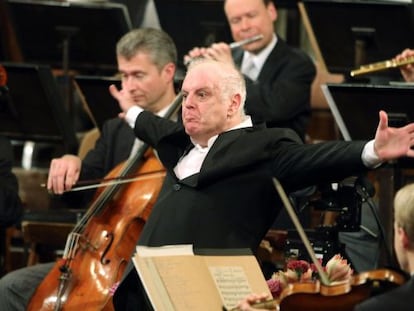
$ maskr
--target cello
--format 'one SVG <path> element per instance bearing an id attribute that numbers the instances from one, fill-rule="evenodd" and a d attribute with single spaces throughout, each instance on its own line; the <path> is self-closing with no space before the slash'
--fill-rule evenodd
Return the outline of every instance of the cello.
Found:
<path id="1" fill-rule="evenodd" d="M 112 303 L 112 296 L 134 251 L 138 239 L 145 223 L 157 198 L 165 176 L 165 170 L 160 162 L 148 145 L 144 144 L 133 157 L 113 169 L 105 179 L 115 180 L 137 174 L 139 178 L 131 178 L 134 182 L 126 184 L 114 182 L 97 192 L 90 206 L 69 235 L 67 240 L 62 258 L 58 260 L 45 278 L 37 288 L 30 301 L 27 310 L 45 311 L 74 310 L 113 310 Z M 181 107 L 182 95 L 179 93 L 168 110 L 165 117 L 170 118 Z"/>
<path id="2" fill-rule="evenodd" d="M 278 298 L 256 303 L 251 306 L 259 310 L 295 311 L 301 311 L 305 310 L 320 311 L 352 311 L 357 304 L 369 298 L 373 295 L 381 293 L 403 284 L 406 280 L 406 276 L 396 271 L 388 269 L 379 269 L 368 271 L 352 276 L 350 279 L 338 282 L 331 282 L 317 259 L 310 242 L 286 194 L 279 181 L 273 178 L 274 185 L 292 221 L 295 226 L 302 241 L 318 273 L 320 279 L 315 282 L 291 283 L 284 288 Z M 229 310 L 232 311 L 241 311 L 238 307 Z"/>

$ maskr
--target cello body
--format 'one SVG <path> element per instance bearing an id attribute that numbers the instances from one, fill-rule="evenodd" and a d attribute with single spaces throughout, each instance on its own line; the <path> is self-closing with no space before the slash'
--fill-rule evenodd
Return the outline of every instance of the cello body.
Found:
<path id="1" fill-rule="evenodd" d="M 113 310 L 112 303 L 112 296 L 135 249 L 136 244 L 145 223 L 157 198 L 165 176 L 165 172 L 159 160 L 153 155 L 148 157 L 139 168 L 136 174 L 145 174 L 146 178 L 120 187 L 113 196 L 105 200 L 104 207 L 98 212 L 94 211 L 82 227 L 76 228 L 76 232 L 72 232 L 66 245 L 65 252 L 70 248 L 70 256 L 57 261 L 52 269 L 36 290 L 30 302 L 27 310 L 40 311 L 55 310 Z M 118 176 L 119 167 L 117 167 L 108 175 Z M 103 195 L 99 193 L 98 200 Z M 152 177 L 151 172 L 155 172 Z"/>

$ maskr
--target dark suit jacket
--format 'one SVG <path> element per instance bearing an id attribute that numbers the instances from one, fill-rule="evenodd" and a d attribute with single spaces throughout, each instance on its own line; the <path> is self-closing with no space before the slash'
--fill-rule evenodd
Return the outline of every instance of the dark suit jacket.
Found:
<path id="1" fill-rule="evenodd" d="M 311 86 L 316 74 L 316 70 L 312 60 L 306 53 L 298 49 L 289 46 L 278 36 L 278 42 L 265 62 L 256 82 L 253 82 L 246 76 L 247 97 L 245 106 L 247 114 L 251 115 L 254 123 L 266 122 L 268 127 L 284 127 L 291 128 L 296 131 L 303 140 L 311 117 L 310 96 Z M 234 51 L 233 55 L 235 63 L 240 66 L 242 61 L 243 51 L 240 49 Z"/>
<path id="2" fill-rule="evenodd" d="M 13 163 L 14 159 L 12 146 L 10 142 L 6 137 L 0 136 L 0 229 L 18 223 L 23 212 L 23 208 L 18 191 L 18 179 L 12 171 Z"/>
<path id="3" fill-rule="evenodd" d="M 110 173 L 117 165 L 128 159 L 135 139 L 136 138 L 132 129 L 122 120 L 118 118 L 114 118 L 105 122 L 99 137 L 96 142 L 95 147 L 88 152 L 82 162 L 81 174 L 79 180 L 100 180 Z M 93 189 L 89 191 L 70 192 L 63 195 L 63 199 L 70 207 L 86 208 L 96 191 L 97 190 Z"/>
<path id="4" fill-rule="evenodd" d="M 365 170 L 360 157 L 364 142 L 332 142 L 315 145 L 303 145 L 293 131 L 286 129 L 268 129 L 257 127 L 230 131 L 219 135 L 208 154 L 201 168 L 200 173 L 179 181 L 172 170 L 190 142 L 181 125 L 172 123 L 153 116 L 149 113 L 143 112 L 138 117 L 135 129 L 136 135 L 156 149 L 161 160 L 168 173 L 163 187 L 139 240 L 140 244 L 154 246 L 166 244 L 192 244 L 196 247 L 205 248 L 238 248 L 247 247 L 255 250 L 272 223 L 278 212 L 278 196 L 273 186 L 272 177 L 277 177 L 289 192 L 323 181 L 337 180 Z"/>
<path id="5" fill-rule="evenodd" d="M 361 303 L 354 308 L 355 311 L 387 311 L 392 310 L 405 311 L 409 311 L 413 310 L 414 306 L 414 277 L 412 276 L 406 283 L 390 291 L 384 293 L 380 295 L 375 296 Z"/>
<path id="6" fill-rule="evenodd" d="M 114 167 L 128 158 L 132 148 L 135 138 L 133 130 L 122 120 L 118 118 L 108 120 L 104 123 L 101 134 L 97 141 L 95 146 L 86 156 L 82 163 L 82 179 L 86 178 L 90 179 L 101 178 L 110 172 Z"/>
<path id="7" fill-rule="evenodd" d="M 170 244 L 191 244 L 198 248 L 248 248 L 255 251 L 279 211 L 280 205 L 279 198 L 272 181 L 273 176 L 278 178 L 288 192 L 321 181 L 341 179 L 352 174 L 365 170 L 361 158 L 364 142 L 330 142 L 323 144 L 304 145 L 292 130 L 286 129 L 258 127 L 234 130 L 219 135 L 207 155 L 199 173 L 179 181 L 172 170 L 190 144 L 190 140 L 181 125 L 155 116 L 145 111 L 138 116 L 134 131 L 138 137 L 156 149 L 159 157 L 167 171 L 167 176 L 157 200 L 139 238 L 138 245 L 158 246 Z M 131 264 L 126 271 L 122 283 L 115 293 L 114 304 L 117 310 L 136 310 L 145 300 L 140 289 L 140 282 Z"/>

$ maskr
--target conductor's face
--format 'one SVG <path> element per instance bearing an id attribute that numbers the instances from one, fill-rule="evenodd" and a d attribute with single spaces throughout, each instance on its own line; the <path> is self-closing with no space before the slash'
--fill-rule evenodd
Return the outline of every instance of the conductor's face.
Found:
<path id="1" fill-rule="evenodd" d="M 203 146 L 207 146 L 208 139 L 215 135 L 219 134 L 228 129 L 231 117 L 237 109 L 238 105 L 233 103 L 229 97 L 222 94 L 220 84 L 224 83 L 217 72 L 219 68 L 212 67 L 211 64 L 200 64 L 190 70 L 187 74 L 183 82 L 182 89 L 183 96 L 182 113 L 182 117 L 186 132 L 192 137 L 195 142 Z"/>
<path id="2" fill-rule="evenodd" d="M 128 92 L 135 103 L 143 109 L 156 113 L 163 108 L 162 105 L 162 99 L 165 95 L 171 82 L 171 66 L 167 65 L 161 70 L 152 62 L 148 54 L 140 52 L 129 59 L 119 56 L 117 57 L 118 64 L 118 68 L 122 81 L 122 89 Z"/>

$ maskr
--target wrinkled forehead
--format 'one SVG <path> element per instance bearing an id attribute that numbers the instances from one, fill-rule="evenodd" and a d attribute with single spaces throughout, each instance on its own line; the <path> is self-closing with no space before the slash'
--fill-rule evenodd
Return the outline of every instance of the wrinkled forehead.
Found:
<path id="1" fill-rule="evenodd" d="M 213 63 L 204 63 L 198 64 L 190 67 L 184 79 L 182 86 L 182 90 L 188 92 L 192 90 L 204 88 L 208 88 L 213 89 L 220 83 L 220 76 L 218 71 L 218 67 Z"/>

